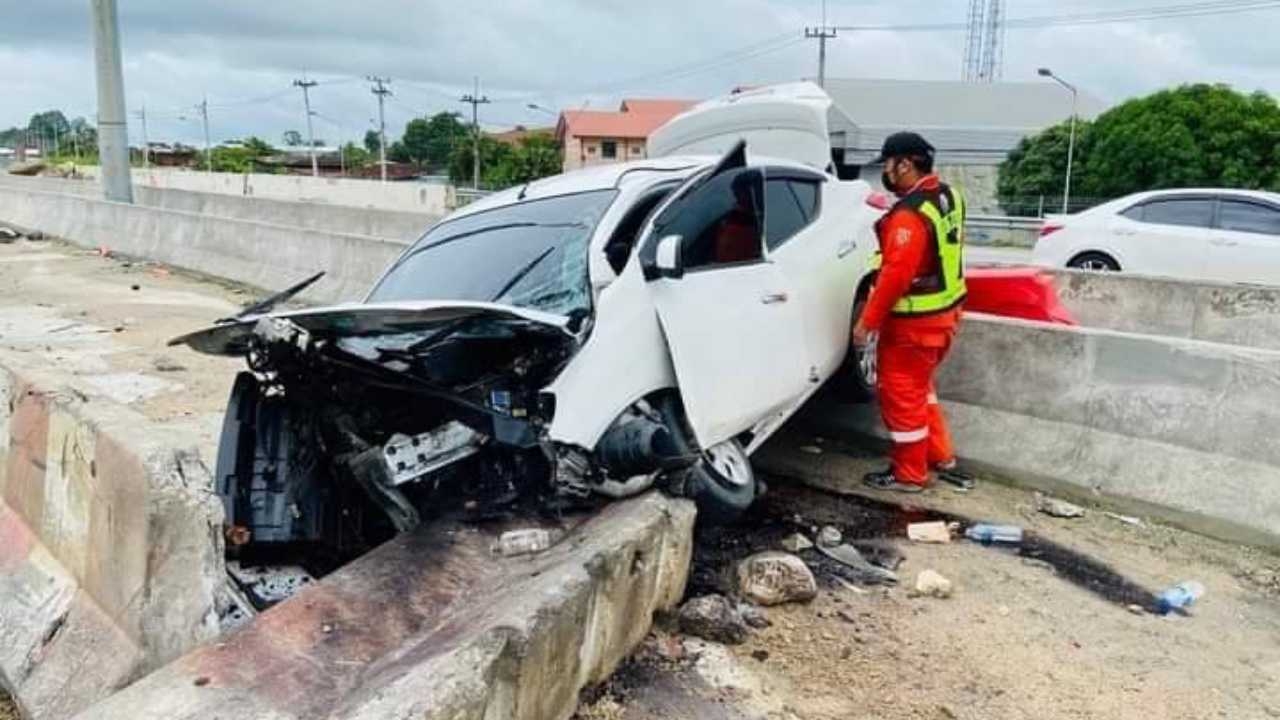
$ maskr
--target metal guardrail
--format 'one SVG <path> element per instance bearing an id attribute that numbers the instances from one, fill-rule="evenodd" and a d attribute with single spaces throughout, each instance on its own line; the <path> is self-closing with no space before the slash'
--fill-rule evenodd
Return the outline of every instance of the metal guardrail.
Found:
<path id="1" fill-rule="evenodd" d="M 1041 218 L 1034 218 L 1010 216 L 971 216 L 966 222 L 966 242 L 975 245 L 1007 246 L 1016 247 L 1032 247 L 1045 221 Z"/>

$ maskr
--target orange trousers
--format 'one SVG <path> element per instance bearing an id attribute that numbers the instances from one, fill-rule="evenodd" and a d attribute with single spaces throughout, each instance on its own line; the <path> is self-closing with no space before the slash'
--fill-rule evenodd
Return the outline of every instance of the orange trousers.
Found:
<path id="1" fill-rule="evenodd" d="M 883 421 L 893 442 L 891 457 L 894 475 L 899 482 L 924 485 L 928 482 L 929 467 L 954 460 L 954 450 L 948 428 L 936 395 L 934 375 L 950 348 L 951 333 L 929 333 L 923 338 L 911 333 L 896 333 L 889 331 L 883 333 L 878 345 L 877 364 L 877 386 Z"/>

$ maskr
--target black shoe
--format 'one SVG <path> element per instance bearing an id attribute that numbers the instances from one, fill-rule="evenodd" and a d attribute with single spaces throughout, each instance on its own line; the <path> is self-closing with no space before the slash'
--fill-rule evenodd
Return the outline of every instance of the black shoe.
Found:
<path id="1" fill-rule="evenodd" d="M 969 490 L 974 488 L 976 484 L 976 480 L 975 476 L 958 468 L 957 462 L 953 460 L 948 463 L 941 463 L 934 466 L 935 471 L 938 479 L 953 485 L 964 490 Z"/>
<path id="2" fill-rule="evenodd" d="M 899 482 L 890 468 L 886 470 L 868 473 L 863 477 L 863 483 L 873 489 L 913 494 L 922 492 L 926 485 L 911 483 Z"/>

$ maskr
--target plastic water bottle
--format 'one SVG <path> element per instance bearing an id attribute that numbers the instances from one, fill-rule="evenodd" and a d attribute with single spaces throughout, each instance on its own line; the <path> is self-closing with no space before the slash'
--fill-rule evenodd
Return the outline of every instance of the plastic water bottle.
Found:
<path id="1" fill-rule="evenodd" d="M 1194 581 L 1185 581 L 1165 590 L 1156 597 L 1157 610 L 1162 616 L 1176 609 L 1182 609 L 1191 605 L 1205 593 L 1205 588 L 1201 583 Z"/>
<path id="2" fill-rule="evenodd" d="M 965 532 L 967 538 L 985 545 L 995 544 L 1020 544 L 1023 539 L 1023 529 L 1013 525 L 999 525 L 984 523 L 980 523 L 968 527 Z"/>
<path id="3" fill-rule="evenodd" d="M 506 557 L 511 557 L 542 552 L 551 546 L 553 539 L 549 530 L 540 528 L 530 528 L 508 531 L 502 534 L 492 548 L 494 553 Z"/>

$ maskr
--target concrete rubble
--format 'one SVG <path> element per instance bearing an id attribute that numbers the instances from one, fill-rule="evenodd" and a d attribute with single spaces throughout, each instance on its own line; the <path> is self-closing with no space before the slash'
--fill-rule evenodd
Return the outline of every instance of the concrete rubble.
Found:
<path id="1" fill-rule="evenodd" d="M 770 551 L 755 554 L 740 561 L 736 569 L 738 593 L 744 598 L 759 605 L 768 606 L 792 602 L 803 602 L 813 599 L 817 593 L 816 581 L 812 572 L 805 562 L 798 557 L 787 553 Z"/>

